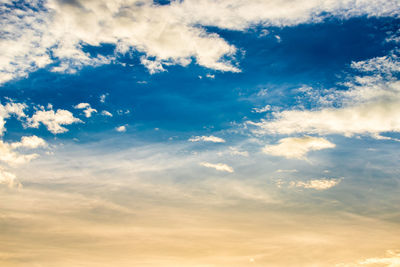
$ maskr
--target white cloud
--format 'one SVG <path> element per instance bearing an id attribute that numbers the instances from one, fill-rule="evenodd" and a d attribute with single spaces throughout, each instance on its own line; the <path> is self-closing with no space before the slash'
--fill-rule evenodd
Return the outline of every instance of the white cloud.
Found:
<path id="1" fill-rule="evenodd" d="M 221 143 L 225 143 L 225 140 L 219 137 L 218 137 L 211 135 L 209 136 L 196 136 L 189 139 L 188 141 L 193 142 L 197 142 L 201 141 L 208 142 Z"/>
<path id="2" fill-rule="evenodd" d="M 15 174 L 0 169 L 0 185 L 5 185 L 9 188 L 21 188 L 22 186 L 22 184 L 21 183 L 17 181 L 17 178 Z"/>
<path id="3" fill-rule="evenodd" d="M 341 179 L 332 179 L 322 178 L 324 179 L 319 179 L 311 180 L 304 182 L 300 181 L 296 182 L 292 182 L 291 181 L 290 186 L 295 187 L 300 187 L 308 189 L 325 190 L 326 190 L 333 187 L 337 185 L 341 182 Z"/>
<path id="4" fill-rule="evenodd" d="M 120 127 L 116 127 L 116 131 L 121 132 L 126 132 L 127 128 L 126 130 L 126 126 L 118 126 Z"/>
<path id="5" fill-rule="evenodd" d="M 395 55 L 385 57 L 375 58 L 365 61 L 351 63 L 354 69 L 363 72 L 373 72 L 372 76 L 356 76 L 350 81 L 342 84 L 348 87 L 348 90 L 337 90 L 317 99 L 321 107 L 311 110 L 295 109 L 272 113 L 273 117 L 272 120 L 263 119 L 258 122 L 249 122 L 248 124 L 257 127 L 251 131 L 257 134 L 293 134 L 300 133 L 326 135 L 329 134 L 340 134 L 350 137 L 356 134 L 366 134 L 378 139 L 384 139 L 381 134 L 387 132 L 400 132 L 400 118 L 398 115 L 400 112 L 400 82 L 391 74 L 400 72 L 400 59 Z"/>
<path id="6" fill-rule="evenodd" d="M 40 138 L 36 136 L 23 136 L 20 142 L 16 142 L 11 144 L 11 147 L 14 148 L 21 148 L 19 147 L 33 149 L 40 147 L 46 147 L 47 145 L 47 144 L 44 139 Z"/>
<path id="7" fill-rule="evenodd" d="M 213 74 L 207 74 L 206 77 L 210 79 L 215 79 L 215 75 Z"/>
<path id="8" fill-rule="evenodd" d="M 90 107 L 92 106 L 88 103 L 80 103 L 73 107 L 76 109 L 83 109 L 83 111 L 86 117 L 89 118 L 91 117 L 92 113 L 97 113 L 97 110 Z"/>
<path id="9" fill-rule="evenodd" d="M 157 60 L 150 60 L 143 56 L 140 59 L 140 61 L 148 70 L 150 74 L 156 74 L 154 73 L 164 72 L 165 70 L 162 65 L 161 61 Z"/>
<path id="10" fill-rule="evenodd" d="M 400 61 L 398 57 L 394 54 L 392 54 L 392 55 L 380 57 L 376 57 L 368 60 L 363 61 L 353 62 L 351 63 L 351 67 L 360 71 L 367 72 L 372 72 L 376 73 L 376 72 L 389 74 L 393 72 L 400 72 Z"/>
<path id="11" fill-rule="evenodd" d="M 298 138 L 294 137 L 281 139 L 277 145 L 268 145 L 263 148 L 263 152 L 275 156 L 282 156 L 288 158 L 305 159 L 306 154 L 311 151 L 315 151 L 325 149 L 332 148 L 336 145 L 323 138 L 317 137 L 306 136 Z"/>
<path id="12" fill-rule="evenodd" d="M 253 107 L 252 112 L 259 113 L 263 113 L 268 111 L 271 110 L 271 106 L 269 105 L 264 106 L 266 107 L 258 108 L 254 108 Z"/>
<path id="13" fill-rule="evenodd" d="M 392 267 L 396 267 L 400 266 L 400 255 L 399 251 L 390 250 L 386 250 L 386 257 L 382 257 L 368 258 L 364 260 L 359 261 L 356 263 L 344 263 L 336 264 L 337 267 L 358 267 L 367 265 L 370 266 L 381 266 Z"/>
<path id="14" fill-rule="evenodd" d="M 66 110 L 59 109 L 55 112 L 52 110 L 47 110 L 41 109 L 43 110 L 37 110 L 33 116 L 27 120 L 27 127 L 38 128 L 40 123 L 44 124 L 51 133 L 55 134 L 62 133 L 68 131 L 65 127 L 62 127 L 62 125 L 69 125 L 74 123 L 78 123 L 83 122 L 77 118 L 75 118 L 71 112 Z"/>
<path id="15" fill-rule="evenodd" d="M 396 267 L 400 266 L 400 253 L 395 251 L 389 250 L 386 252 L 387 256 L 388 257 L 374 258 L 369 258 L 365 260 L 359 262 L 360 265 L 374 265 L 378 264 L 380 265 L 384 265 L 388 267 Z"/>
<path id="16" fill-rule="evenodd" d="M 397 0 L 344 0 L 340 1 L 324 0 L 273 0 L 269 1 L 251 0 L 223 0 L 219 1 L 207 0 L 200 1 L 196 0 L 174 1 L 168 5 L 155 5 L 152 0 L 130 1 L 86 1 L 82 0 L 68 1 L 48 0 L 41 2 L 27 1 L 22 8 L 17 9 L 3 3 L 0 6 L 3 15 L 0 24 L 2 31 L 0 42 L 0 84 L 18 77 L 25 77 L 32 71 L 54 64 L 51 71 L 73 73 L 85 66 L 96 66 L 112 63 L 119 54 L 129 52 L 133 49 L 146 55 L 141 62 L 152 72 L 161 71 L 165 65 L 177 64 L 185 66 L 193 60 L 202 67 L 223 71 L 240 71 L 233 62 L 237 49 L 218 35 L 207 32 L 203 26 L 214 26 L 218 28 L 243 31 L 252 26 L 258 24 L 265 26 L 292 26 L 302 23 L 319 22 L 328 14 L 344 18 L 363 15 L 374 16 L 399 16 L 400 5 Z M 108 56 L 93 56 L 83 51 L 83 44 L 97 46 L 104 43 L 116 45 L 115 54 Z M 148 58 L 155 59 L 149 63 Z"/>
<path id="17" fill-rule="evenodd" d="M 34 159 L 35 159 L 40 156 L 39 155 L 35 153 L 36 154 L 21 154 L 15 151 L 13 151 L 14 147 L 11 145 L 0 140 L 0 161 L 10 165 L 18 165 L 27 163 Z"/>
<path id="18" fill-rule="evenodd" d="M 230 166 L 226 164 L 220 163 L 215 164 L 206 162 L 203 162 L 199 164 L 201 165 L 208 168 L 212 168 L 218 171 L 220 171 L 232 173 L 234 172 L 234 169 Z"/>
<path id="19" fill-rule="evenodd" d="M 101 115 L 106 116 L 112 117 L 113 116 L 109 111 L 103 110 L 101 113 Z"/>
<path id="20" fill-rule="evenodd" d="M 5 131 L 5 120 L 9 118 L 11 115 L 15 115 L 19 118 L 26 117 L 24 110 L 27 106 L 25 104 L 17 103 L 7 103 L 6 105 L 2 105 L 0 102 L 0 137 Z"/>

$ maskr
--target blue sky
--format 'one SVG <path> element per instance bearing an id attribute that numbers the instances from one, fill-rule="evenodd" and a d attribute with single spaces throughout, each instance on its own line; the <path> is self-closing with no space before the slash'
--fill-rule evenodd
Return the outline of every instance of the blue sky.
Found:
<path id="1" fill-rule="evenodd" d="M 243 1 L 237 0 L 205 1 L 83 1 L 79 0 L 15 1 L 7 0 L 0 4 L 0 62 L 0 153 L 0 210 L 5 217 L 0 223 L 0 263 L 5 266 L 55 266 L 295 266 L 361 266 L 365 265 L 394 266 L 399 262 L 399 204 L 400 74 L 400 3 L 391 0 L 333 1 Z M 39 225 L 46 225 L 50 231 L 44 234 Z"/>

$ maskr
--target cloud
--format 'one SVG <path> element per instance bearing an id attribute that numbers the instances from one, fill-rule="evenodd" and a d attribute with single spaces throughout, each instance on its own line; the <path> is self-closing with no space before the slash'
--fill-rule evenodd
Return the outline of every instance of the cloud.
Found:
<path id="1" fill-rule="evenodd" d="M 296 182 L 292 182 L 291 181 L 290 186 L 295 187 L 300 187 L 308 189 L 325 190 L 326 190 L 333 187 L 337 185 L 341 182 L 341 179 L 332 179 L 322 178 L 324 179 L 319 179 L 311 180 L 304 182 L 300 181 Z"/>
<path id="2" fill-rule="evenodd" d="M 78 123 L 83 122 L 77 118 L 75 118 L 71 112 L 63 109 L 59 109 L 55 112 L 54 110 L 47 110 L 41 109 L 43 110 L 37 110 L 33 116 L 27 120 L 27 127 L 38 128 L 40 123 L 44 124 L 49 131 L 54 134 L 63 133 L 69 131 L 64 127 L 61 125 L 69 125 L 74 123 Z"/>
<path id="3" fill-rule="evenodd" d="M 101 95 L 100 96 L 100 101 L 101 103 L 105 103 L 106 99 L 106 96 L 107 98 L 108 94 L 103 94 Z"/>
<path id="4" fill-rule="evenodd" d="M 266 107 L 260 108 L 254 108 L 253 107 L 252 112 L 259 113 L 263 113 L 268 111 L 271 110 L 271 106 L 269 105 L 264 106 Z"/>
<path id="5" fill-rule="evenodd" d="M 20 142 L 16 142 L 11 144 L 11 147 L 14 148 L 21 148 L 19 147 L 33 149 L 40 147 L 46 147 L 47 145 L 47 144 L 44 139 L 40 138 L 36 136 L 23 136 Z"/>
<path id="6" fill-rule="evenodd" d="M 364 134 L 369 135 L 378 139 L 384 139 L 381 134 L 387 132 L 400 132 L 400 119 L 398 115 L 400 112 L 400 82 L 392 74 L 400 71 L 400 61 L 397 56 L 393 55 L 389 57 L 374 58 L 366 61 L 357 62 L 353 62 L 352 65 L 355 70 L 363 72 L 372 72 L 371 76 L 354 76 L 351 81 L 343 83 L 349 90 L 337 90 L 323 97 L 315 97 L 321 106 L 311 110 L 295 109 L 272 113 L 273 116 L 271 120 L 263 119 L 257 122 L 248 122 L 249 125 L 257 126 L 252 131 L 257 134 L 296 134 L 300 133 L 325 135 L 332 134 L 340 134 L 349 137 L 358 134 Z M 383 72 L 387 76 L 381 76 Z"/>
<path id="7" fill-rule="evenodd" d="M 216 169 L 218 171 L 220 171 L 232 173 L 234 172 L 234 169 L 230 166 L 226 164 L 220 163 L 215 164 L 206 162 L 203 162 L 199 164 L 205 167 Z"/>
<path id="8" fill-rule="evenodd" d="M 113 116 L 109 111 L 103 110 L 101 113 L 101 115 L 106 116 L 112 117 Z"/>
<path id="9" fill-rule="evenodd" d="M 14 148 L 11 143 L 11 145 L 0 140 L 0 161 L 1 161 L 9 165 L 16 165 L 25 164 L 38 157 L 39 157 L 39 155 L 35 153 L 36 154 L 21 154 L 15 151 L 13 151 Z"/>
<path id="10" fill-rule="evenodd" d="M 357 70 L 365 72 L 372 72 L 376 73 L 376 72 L 388 74 L 395 72 L 400 72 L 400 61 L 397 55 L 393 54 L 392 55 L 372 58 L 364 61 L 353 62 L 351 63 L 351 67 Z"/>
<path id="11" fill-rule="evenodd" d="M 229 153 L 232 155 L 236 155 L 241 156 L 248 157 L 249 155 L 248 151 L 240 151 L 238 148 L 234 147 L 229 147 Z"/>
<path id="12" fill-rule="evenodd" d="M 92 113 L 97 113 L 97 110 L 90 107 L 92 106 L 88 103 L 80 103 L 73 107 L 76 109 L 83 109 L 83 111 L 86 117 L 89 118 L 91 117 Z"/>
<path id="13" fill-rule="evenodd" d="M 275 156 L 282 156 L 288 158 L 305 159 L 306 154 L 311 151 L 316 151 L 324 149 L 332 148 L 336 145 L 323 138 L 317 137 L 305 136 L 300 138 L 292 137 L 284 138 L 279 140 L 278 144 L 274 145 L 268 145 L 263 148 L 263 152 Z"/>
<path id="14" fill-rule="evenodd" d="M 371 265 L 382 264 L 388 267 L 395 267 L 400 266 L 400 253 L 395 251 L 389 250 L 386 252 L 387 256 L 388 257 L 374 258 L 369 258 L 365 260 L 359 262 L 360 265 Z"/>
<path id="15" fill-rule="evenodd" d="M 5 120 L 8 119 L 11 115 L 15 115 L 19 118 L 26 117 L 24 111 L 26 107 L 26 105 L 21 103 L 8 103 L 4 105 L 0 103 L 0 137 L 5 131 Z"/>
<path id="16" fill-rule="evenodd" d="M 148 70 L 150 74 L 156 74 L 154 73 L 164 72 L 165 70 L 162 65 L 161 61 L 155 60 L 150 60 L 143 56 L 140 59 L 140 61 Z"/>
<path id="17" fill-rule="evenodd" d="M 240 71 L 234 62 L 237 49 L 217 34 L 208 32 L 204 27 L 211 26 L 224 29 L 243 31 L 257 24 L 265 26 L 291 26 L 303 23 L 320 22 L 328 14 L 342 18 L 365 15 L 370 16 L 390 16 L 395 17 L 399 15 L 400 5 L 397 0 L 361 0 L 357 1 L 347 0 L 342 1 L 320 0 L 295 0 L 290 2 L 283 0 L 264 1 L 254 0 L 245 1 L 229 0 L 214 1 L 210 0 L 196 1 L 198 0 L 173 1 L 167 5 L 155 5 L 152 0 L 135 1 L 108 1 L 104 0 L 92 1 L 77 0 L 71 1 L 49 0 L 45 1 L 28 1 L 21 3 L 17 9 L 11 4 L 4 3 L 0 6 L 3 15 L 0 24 L 2 31 L 0 42 L 0 83 L 26 76 L 37 69 L 51 66 L 51 71 L 73 73 L 85 66 L 97 66 L 118 61 L 118 56 L 135 50 L 145 55 L 141 60 L 151 73 L 164 70 L 163 65 L 180 65 L 185 66 L 193 60 L 201 66 L 215 70 L 236 72 Z M 113 55 L 103 56 L 92 56 L 84 51 L 84 45 L 97 46 L 103 44 L 112 44 L 116 47 Z"/>
<path id="18" fill-rule="evenodd" d="M 189 139 L 188 141 L 193 142 L 197 142 L 201 141 L 208 142 L 221 143 L 225 143 L 225 140 L 221 138 L 211 135 L 209 136 L 196 136 Z"/>
<path id="19" fill-rule="evenodd" d="M 22 185 L 18 180 L 17 182 L 17 178 L 15 174 L 0 169 L 0 185 L 5 185 L 9 188 L 21 188 L 22 186 Z"/>
<path id="20" fill-rule="evenodd" d="M 126 126 L 118 126 L 120 127 L 116 127 L 116 131 L 119 132 L 126 132 L 127 128 L 126 130 Z"/>

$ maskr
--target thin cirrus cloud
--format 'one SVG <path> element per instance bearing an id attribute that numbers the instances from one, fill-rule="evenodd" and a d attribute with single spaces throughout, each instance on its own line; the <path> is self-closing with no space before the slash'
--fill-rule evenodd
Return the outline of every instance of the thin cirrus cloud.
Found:
<path id="1" fill-rule="evenodd" d="M 186 66 L 194 59 L 198 65 L 214 70 L 236 72 L 241 71 L 234 62 L 237 49 L 217 34 L 207 32 L 204 27 L 209 26 L 238 31 L 243 31 L 255 24 L 261 24 L 267 26 L 291 26 L 309 22 L 320 22 L 328 14 L 344 18 L 366 15 L 371 16 L 399 16 L 400 4 L 397 0 L 355 1 L 348 0 L 333 2 L 329 0 L 299 0 L 288 2 L 283 0 L 265 1 L 236 1 L 232 0 L 214 1 L 209 0 L 203 1 L 188 0 L 184 1 L 175 1 L 167 5 L 156 5 L 151 0 L 126 2 L 94 1 L 66 1 L 49 0 L 24 2 L 15 10 L 13 0 L 1 4 L 2 13 L 7 15 L 2 17 L 0 27 L 5 30 L 0 39 L 0 47 L 3 52 L 0 59 L 0 83 L 26 76 L 37 69 L 51 66 L 51 71 L 73 73 L 85 66 L 97 66 L 115 62 L 120 54 L 125 54 L 133 49 L 144 54 L 141 61 L 152 73 L 164 71 L 164 66 L 174 64 Z M 116 46 L 114 54 L 109 56 L 92 56 L 83 51 L 82 44 L 97 46 L 104 44 L 112 44 Z"/>
<path id="2" fill-rule="evenodd" d="M 201 142 L 199 141 L 207 142 L 219 143 L 223 143 L 227 142 L 223 139 L 222 138 L 211 135 L 209 136 L 195 136 L 189 139 L 188 141 L 193 142 Z"/>
<path id="3" fill-rule="evenodd" d="M 336 144 L 334 144 L 329 141 L 325 139 L 320 137 L 305 136 L 303 137 L 290 137 L 279 140 L 278 144 L 274 145 L 268 145 L 263 148 L 263 152 L 275 156 L 281 156 L 290 159 L 292 158 L 297 159 L 305 159 L 308 152 L 312 151 L 316 151 L 325 149 L 334 148 Z"/>

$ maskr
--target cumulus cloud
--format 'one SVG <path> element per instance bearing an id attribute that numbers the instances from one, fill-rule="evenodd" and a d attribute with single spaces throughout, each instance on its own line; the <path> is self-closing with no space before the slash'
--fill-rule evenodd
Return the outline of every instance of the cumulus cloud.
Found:
<path id="1" fill-rule="evenodd" d="M 223 143 L 225 143 L 225 140 L 219 137 L 218 137 L 211 135 L 209 136 L 196 136 L 189 139 L 188 141 L 193 142 L 197 142 L 201 141 L 206 142 Z"/>
<path id="2" fill-rule="evenodd" d="M 46 147 L 47 145 L 46 141 L 43 139 L 36 136 L 23 136 L 20 142 L 16 142 L 11 144 L 11 147 L 14 148 L 21 148 L 19 147 L 33 149 L 40 147 Z"/>
<path id="3" fill-rule="evenodd" d="M 293 182 L 290 183 L 290 186 L 295 187 L 299 187 L 309 189 L 322 190 L 326 190 L 333 187 L 337 185 L 341 182 L 341 179 L 331 179 L 324 178 L 320 179 L 317 179 L 311 180 L 304 182 L 303 181 Z"/>
<path id="4" fill-rule="evenodd" d="M 41 122 L 52 134 L 57 134 L 69 131 L 61 125 L 69 125 L 74 123 L 78 123 L 83 122 L 77 118 L 75 118 L 71 112 L 66 110 L 60 109 L 56 111 L 52 110 L 53 109 L 47 110 L 42 109 L 36 111 L 32 117 L 27 119 L 27 127 L 38 128 Z"/>
<path id="5" fill-rule="evenodd" d="M 35 153 L 33 154 L 21 154 L 15 151 L 13 151 L 14 147 L 11 145 L 7 143 L 0 140 L 0 161 L 1 161 L 9 165 L 18 165 L 27 163 L 34 159 L 36 159 L 39 155 Z"/>
<path id="6" fill-rule="evenodd" d="M 76 109 L 83 109 L 83 111 L 86 117 L 89 118 L 91 117 L 92 113 L 97 113 L 97 110 L 90 107 L 92 106 L 88 103 L 80 103 L 73 107 Z"/>
<path id="7" fill-rule="evenodd" d="M 253 0 L 244 1 L 230 0 L 215 1 L 211 0 L 196 0 L 174 1 L 167 5 L 155 5 L 152 0 L 112 1 L 101 0 L 97 1 L 76 0 L 72 1 L 47 0 L 43 1 L 23 1 L 18 8 L 14 8 L 11 1 L 0 4 L 1 15 L 0 26 L 1 31 L 0 46 L 2 53 L 0 57 L 0 83 L 19 77 L 25 77 L 31 72 L 50 65 L 52 71 L 73 73 L 85 66 L 97 66 L 114 62 L 119 55 L 135 50 L 145 55 L 141 61 L 153 73 L 164 69 L 163 65 L 179 64 L 184 66 L 195 60 L 197 64 L 210 69 L 235 72 L 240 71 L 234 63 L 234 57 L 237 49 L 217 34 L 207 32 L 204 26 L 212 26 L 224 29 L 243 31 L 255 24 L 267 26 L 292 26 L 300 23 L 319 22 L 328 14 L 344 18 L 363 15 L 374 16 L 399 16 L 400 5 L 397 0 L 361 0 L 357 1 L 349 0 L 336 1 L 326 0 L 296 0 L 292 1 L 278 0 L 267 1 Z M 108 56 L 92 56 L 83 50 L 84 45 L 98 46 L 102 44 L 115 44 L 115 53 Z"/>
<path id="8" fill-rule="evenodd" d="M 226 164 L 220 163 L 215 164 L 207 162 L 203 162 L 199 164 L 201 165 L 208 168 L 212 168 L 218 171 L 220 171 L 232 173 L 234 172 L 234 169 L 230 166 Z"/>
<path id="9" fill-rule="evenodd" d="M 288 158 L 305 159 L 306 154 L 311 151 L 315 151 L 325 149 L 332 148 L 336 145 L 323 138 L 317 137 L 305 136 L 303 137 L 290 137 L 279 140 L 278 144 L 274 145 L 268 145 L 263 148 L 263 152 L 275 156 L 282 156 Z"/>

